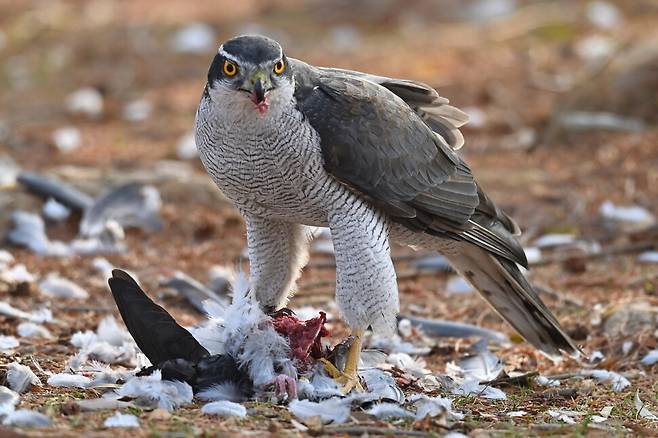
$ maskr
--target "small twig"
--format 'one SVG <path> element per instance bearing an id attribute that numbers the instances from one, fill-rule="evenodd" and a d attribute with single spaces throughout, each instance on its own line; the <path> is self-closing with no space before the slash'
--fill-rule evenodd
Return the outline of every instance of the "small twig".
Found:
<path id="1" fill-rule="evenodd" d="M 653 249 L 658 248 L 658 242 L 642 242 L 618 245 L 612 245 L 605 248 L 598 252 L 579 255 L 578 256 L 570 255 L 566 256 L 562 255 L 558 255 L 554 257 L 547 257 L 530 264 L 531 267 L 542 266 L 553 264 L 558 264 L 566 262 L 574 258 L 579 258 L 589 260 L 599 259 L 607 257 L 642 252 Z"/>
<path id="2" fill-rule="evenodd" d="M 487 381 L 480 382 L 481 385 L 496 386 L 528 386 L 531 380 L 539 375 L 539 371 L 535 371 L 517 376 L 510 376 L 506 375 L 498 377 L 494 379 Z"/>
<path id="3" fill-rule="evenodd" d="M 550 380 L 564 380 L 574 378 L 583 378 L 585 377 L 581 374 L 577 373 L 561 373 L 563 374 L 558 374 L 546 376 L 545 377 Z"/>

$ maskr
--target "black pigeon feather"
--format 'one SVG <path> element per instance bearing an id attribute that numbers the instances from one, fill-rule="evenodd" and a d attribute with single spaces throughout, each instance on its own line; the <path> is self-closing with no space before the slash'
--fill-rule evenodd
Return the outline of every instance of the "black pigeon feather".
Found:
<path id="1" fill-rule="evenodd" d="M 253 385 L 246 372 L 242 370 L 234 359 L 227 355 L 212 355 L 184 328 L 179 325 L 168 313 L 165 309 L 153 302 L 126 272 L 114 269 L 108 282 L 118 308 L 128 330 L 140 349 L 154 365 L 143 369 L 137 374 L 138 376 L 149 375 L 157 369 L 161 370 L 163 379 L 185 381 L 191 385 L 195 393 L 219 384 L 230 383 L 235 384 L 240 393 L 247 396 L 253 391 Z"/>
<path id="2" fill-rule="evenodd" d="M 126 272 L 114 269 L 108 282 L 118 308 L 124 322 L 137 345 L 153 364 L 159 364 L 168 360 L 183 359 L 195 362 L 210 354 L 189 332 L 178 324 L 163 308 L 152 301 Z"/>

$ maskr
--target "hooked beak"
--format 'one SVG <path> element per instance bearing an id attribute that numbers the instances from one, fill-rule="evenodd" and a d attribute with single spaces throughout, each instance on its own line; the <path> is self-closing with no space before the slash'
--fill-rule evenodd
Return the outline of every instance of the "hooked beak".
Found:
<path id="1" fill-rule="evenodd" d="M 272 87 L 269 76 L 262 70 L 258 70 L 250 77 L 248 86 L 251 90 L 251 99 L 261 114 L 262 114 L 267 110 L 269 105 L 267 97 Z"/>
<path id="2" fill-rule="evenodd" d="M 254 83 L 253 88 L 252 94 L 254 102 L 254 103 L 259 104 L 264 102 L 266 98 L 266 94 L 267 92 L 261 79 L 259 79 Z"/>

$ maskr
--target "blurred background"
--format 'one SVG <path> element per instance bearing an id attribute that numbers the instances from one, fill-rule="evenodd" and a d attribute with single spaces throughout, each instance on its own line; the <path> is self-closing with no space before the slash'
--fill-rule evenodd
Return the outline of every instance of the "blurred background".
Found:
<path id="1" fill-rule="evenodd" d="M 61 370 L 74 349 L 67 342 L 74 331 L 94 328 L 102 317 L 117 312 L 106 285 L 107 272 L 115 265 L 136 273 L 144 287 L 185 326 L 202 318 L 180 286 L 166 280 L 182 273 L 223 293 L 221 280 L 235 265 L 246 269 L 244 223 L 211 182 L 199 162 L 192 134 L 194 115 L 211 60 L 222 41 L 237 34 L 258 33 L 277 39 L 289 55 L 320 66 L 333 66 L 426 82 L 470 115 L 461 152 L 486 190 L 523 228 L 522 241 L 532 265 L 531 277 L 568 332 L 604 367 L 632 375 L 646 400 L 655 400 L 657 379 L 639 360 L 657 347 L 658 277 L 658 2 L 654 0 L 531 1 L 515 0 L 239 0 L 226 1 L 122 0 L 0 0 L 0 238 L 0 298 L 3 302 L 0 329 L 3 335 L 21 335 L 5 303 L 26 311 L 47 307 L 62 324 L 47 323 L 55 338 L 21 341 L 20 354 L 34 354 L 47 370 Z M 430 254 L 394 247 L 403 313 L 424 318 L 442 318 L 480 325 L 513 334 L 470 288 Z M 318 240 L 292 306 L 312 305 L 333 313 L 334 275 L 331 241 Z M 498 351 L 510 369 L 563 372 L 524 343 Z M 447 339 L 426 358 L 428 365 L 440 371 L 464 344 Z M 69 194 L 55 202 L 19 177 L 29 171 Z M 346 331 L 335 319 L 331 328 L 336 340 Z M 123 185 L 117 196 L 102 196 Z"/>
<path id="2" fill-rule="evenodd" d="M 55 272 L 85 287 L 103 310 L 62 305 L 71 330 L 83 327 L 113 308 L 100 274 L 98 257 L 136 272 L 150 291 L 158 291 L 158 278 L 177 269 L 205 282 L 211 266 L 244 263 L 245 236 L 242 220 L 211 183 L 197 159 L 192 132 L 194 115 L 209 65 L 220 42 L 236 34 L 259 33 L 278 39 L 289 55 L 317 65 L 340 67 L 426 82 L 471 116 L 462 153 L 487 191 L 524 229 L 523 241 L 535 266 L 533 279 L 552 292 L 545 296 L 574 337 L 604 351 L 616 351 L 638 328 L 606 328 L 590 314 L 612 315 L 621 302 L 649 311 L 656 302 L 658 257 L 651 249 L 658 236 L 655 223 L 658 204 L 658 2 L 652 0 L 619 1 L 425 0 L 343 0 L 215 1 L 197 2 L 166 0 L 20 1 L 0 0 L 0 235 L 8 236 L 16 209 L 42 215 L 44 202 L 15 181 L 19 172 L 30 171 L 65 182 L 93 197 L 123 182 L 138 182 L 154 186 L 161 199 L 161 231 L 126 230 L 124 251 L 77 251 L 63 256 L 25 248 L 18 238 L 6 240 L 3 247 L 37 279 Z M 511 331 L 463 284 L 450 293 L 451 274 L 419 275 L 405 248 L 396 248 L 403 308 L 407 313 L 461 320 Z M 333 294 L 330 245 L 317 245 L 294 302 L 326 306 Z M 68 215 L 45 215 L 46 238 L 67 243 L 78 236 L 79 212 Z M 37 290 L 6 287 L 6 298 L 19 307 L 47 301 Z M 180 297 L 164 294 L 175 316 L 188 324 L 199 318 Z M 648 318 L 645 330 L 652 334 L 656 319 Z M 454 292 L 465 295 L 458 300 L 440 299 Z M 625 256 L 605 257 L 609 249 Z"/>

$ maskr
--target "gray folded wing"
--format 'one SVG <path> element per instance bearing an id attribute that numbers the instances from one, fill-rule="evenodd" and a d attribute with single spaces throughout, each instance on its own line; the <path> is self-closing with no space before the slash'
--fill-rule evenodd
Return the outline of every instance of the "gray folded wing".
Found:
<path id="1" fill-rule="evenodd" d="M 447 102 L 429 87 L 415 82 L 385 78 L 335 69 L 317 69 L 292 59 L 296 75 L 296 97 L 298 107 L 320 136 L 325 168 L 340 181 L 369 200 L 399 222 L 413 230 L 471 242 L 515 262 L 527 264 L 522 248 L 510 234 L 518 230 L 515 224 L 494 205 L 478 187 L 469 168 L 453 150 L 459 143 L 455 135 L 445 137 L 435 126 L 440 124 L 444 131 L 458 130 L 456 126 L 465 121 L 456 109 L 434 112 L 431 124 L 418 108 L 441 108 Z"/>

